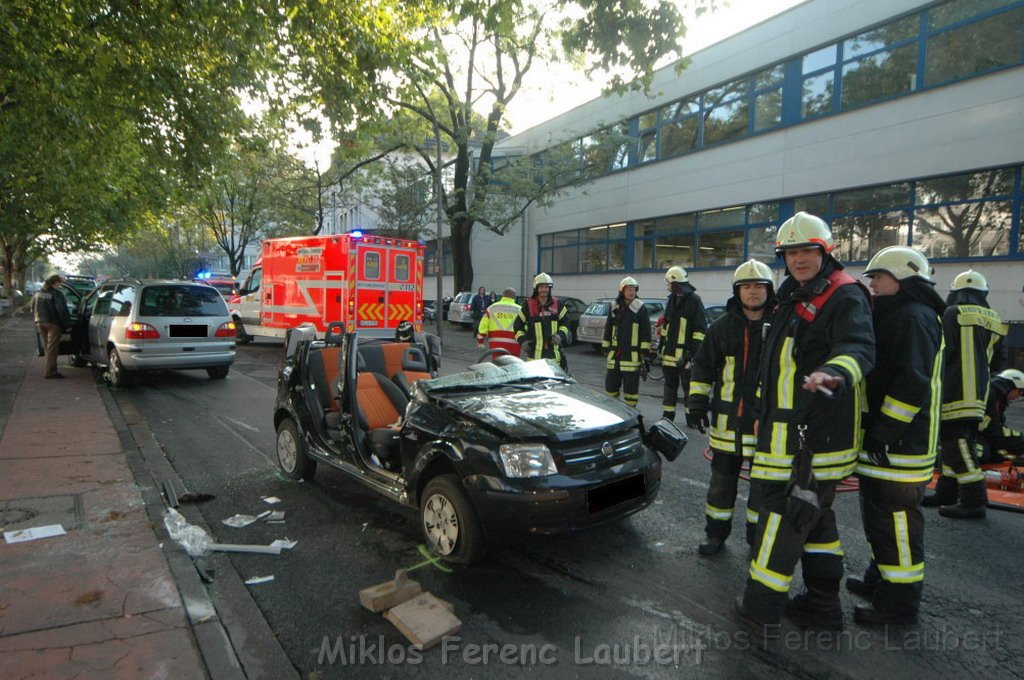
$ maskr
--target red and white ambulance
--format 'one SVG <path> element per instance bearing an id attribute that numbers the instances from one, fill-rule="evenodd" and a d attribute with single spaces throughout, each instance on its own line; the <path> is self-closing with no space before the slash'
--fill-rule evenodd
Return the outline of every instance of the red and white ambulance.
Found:
<path id="1" fill-rule="evenodd" d="M 262 252 L 229 306 L 238 328 L 239 341 L 244 342 L 254 337 L 284 338 L 287 329 L 310 322 L 322 333 L 330 322 L 342 321 L 348 330 L 392 332 L 402 321 L 410 321 L 418 331 L 422 329 L 423 275 L 425 246 L 415 240 L 351 234 L 266 239 L 262 244 Z"/>

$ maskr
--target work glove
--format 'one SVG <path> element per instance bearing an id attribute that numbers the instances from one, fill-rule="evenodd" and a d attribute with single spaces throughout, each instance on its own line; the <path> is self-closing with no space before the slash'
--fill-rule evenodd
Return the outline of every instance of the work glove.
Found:
<path id="1" fill-rule="evenodd" d="M 552 345 L 557 347 L 562 345 L 562 337 L 560 333 L 556 333 L 552 335 L 551 341 Z"/>
<path id="2" fill-rule="evenodd" d="M 527 340 L 522 343 L 522 350 L 523 354 L 529 356 L 533 354 L 534 342 Z"/>
<path id="3" fill-rule="evenodd" d="M 709 420 L 708 411 L 705 405 L 694 404 L 686 411 L 686 424 L 689 429 L 697 429 L 701 434 L 705 434 L 709 426 Z"/>
<path id="4" fill-rule="evenodd" d="M 869 436 L 865 436 L 863 447 L 873 465 L 880 466 L 889 466 L 889 459 L 887 453 L 887 446 Z"/>

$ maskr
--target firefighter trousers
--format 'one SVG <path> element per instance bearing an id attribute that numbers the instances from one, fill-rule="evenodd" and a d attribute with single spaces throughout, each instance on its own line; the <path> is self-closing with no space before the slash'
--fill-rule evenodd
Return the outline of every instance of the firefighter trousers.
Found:
<path id="1" fill-rule="evenodd" d="M 871 548 L 872 559 L 864 575 L 864 583 L 873 589 L 872 606 L 877 611 L 899 615 L 917 614 L 924 580 L 924 518 L 920 505 L 927 483 L 910 483 L 881 480 L 862 476 L 859 480 L 859 493 L 864 531 Z"/>
<path id="2" fill-rule="evenodd" d="M 758 492 L 759 516 L 752 558 L 743 599 L 743 607 L 753 618 L 764 624 L 778 624 L 788 600 L 788 595 L 797 564 L 801 564 L 804 582 L 814 604 L 823 608 L 839 607 L 839 589 L 843 574 L 843 555 L 832 505 L 835 499 L 836 481 L 818 481 L 818 495 L 821 511 L 813 524 L 798 528 L 787 514 L 786 481 L 752 480 L 752 485 L 760 487 Z"/>
<path id="3" fill-rule="evenodd" d="M 978 437 L 983 451 L 981 463 L 1000 463 L 1006 460 L 1014 460 L 1024 455 L 1024 434 L 1004 425 L 1000 429 L 999 434 L 991 434 L 979 433 Z"/>
<path id="4" fill-rule="evenodd" d="M 742 456 L 734 452 L 712 449 L 711 476 L 705 506 L 706 523 L 705 530 L 707 536 L 725 540 L 731 534 L 735 502 L 737 497 L 739 476 L 743 461 Z M 751 484 L 750 493 L 748 497 L 746 513 L 746 542 L 752 546 L 757 528 L 758 515 L 755 499 L 755 485 Z"/>
<path id="5" fill-rule="evenodd" d="M 971 507 L 983 507 L 988 503 L 983 473 L 979 466 L 979 456 L 977 440 L 977 421 L 949 421 L 941 424 L 940 434 L 941 454 L 941 476 L 937 484 L 936 493 L 947 502 L 956 502 L 958 495 L 961 505 Z"/>
<path id="6" fill-rule="evenodd" d="M 607 369 L 605 381 L 605 387 L 607 395 L 618 398 L 621 387 L 623 394 L 623 398 L 626 404 L 636 407 L 639 397 L 639 389 L 640 377 L 639 368 L 629 371 L 617 367 Z"/>
<path id="7" fill-rule="evenodd" d="M 686 397 L 689 392 L 690 370 L 676 366 L 663 365 L 664 376 L 663 399 L 663 415 L 673 421 L 678 400 L 678 393 L 681 385 L 684 391 L 682 402 L 684 409 L 686 405 Z"/>

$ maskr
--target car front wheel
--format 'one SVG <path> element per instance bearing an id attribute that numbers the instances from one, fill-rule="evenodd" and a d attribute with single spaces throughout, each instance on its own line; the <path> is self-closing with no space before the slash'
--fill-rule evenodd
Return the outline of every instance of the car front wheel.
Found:
<path id="1" fill-rule="evenodd" d="M 130 385 L 133 377 L 130 371 L 124 367 L 116 349 L 114 347 L 109 351 L 107 372 L 110 385 L 117 387 L 124 387 Z"/>
<path id="2" fill-rule="evenodd" d="M 443 474 L 430 480 L 421 496 L 420 509 L 422 530 L 429 548 L 444 559 L 454 563 L 468 564 L 479 560 L 485 552 L 485 537 L 472 505 L 462 488 L 458 477 L 453 474 Z"/>
<path id="3" fill-rule="evenodd" d="M 276 448 L 279 465 L 284 473 L 289 477 L 296 480 L 312 480 L 316 470 L 316 461 L 308 456 L 305 443 L 299 434 L 298 429 L 294 421 L 290 419 L 284 419 L 278 427 Z"/>

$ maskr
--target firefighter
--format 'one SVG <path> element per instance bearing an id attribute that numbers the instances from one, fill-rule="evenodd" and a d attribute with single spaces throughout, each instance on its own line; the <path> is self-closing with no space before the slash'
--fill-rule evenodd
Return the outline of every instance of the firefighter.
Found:
<path id="1" fill-rule="evenodd" d="M 1009 328 L 987 304 L 988 285 L 984 275 L 969 269 L 955 277 L 946 301 L 948 306 L 943 318 L 945 344 L 941 439 L 941 474 L 934 493 L 926 495 L 922 504 L 927 507 L 948 506 L 939 508 L 940 515 L 953 518 L 972 519 L 982 518 L 986 515 L 987 494 L 983 473 L 979 467 L 976 448 L 976 433 L 985 411 L 990 374 L 1001 369 L 1002 357 L 1000 341 Z"/>
<path id="2" fill-rule="evenodd" d="M 985 415 L 979 429 L 979 439 L 984 453 L 982 463 L 998 463 L 1005 459 L 1015 461 L 1024 456 L 1024 434 L 1006 426 L 1006 410 L 1010 403 L 1024 395 L 1024 372 L 1014 369 L 1008 369 L 1001 372 L 991 380 Z"/>
<path id="3" fill-rule="evenodd" d="M 487 307 L 480 321 L 476 338 L 478 347 L 483 348 L 486 339 L 491 350 L 503 349 L 514 356 L 518 356 L 520 348 L 515 336 L 514 325 L 517 318 L 521 311 L 520 307 L 515 301 L 516 292 L 514 288 L 505 288 L 502 298 Z M 496 352 L 493 357 L 500 356 Z"/>
<path id="4" fill-rule="evenodd" d="M 844 625 L 838 595 L 843 573 L 842 552 L 832 505 L 837 483 L 853 472 L 861 441 L 862 382 L 864 374 L 873 368 L 874 344 L 868 291 L 844 271 L 842 265 L 830 255 L 835 243 L 827 224 L 817 217 L 800 211 L 781 226 L 777 234 L 776 253 L 783 255 L 788 276 L 778 290 L 778 304 L 762 350 L 755 431 L 758 437 L 750 476 L 758 501 L 758 523 L 744 596 L 735 603 L 739 620 L 763 633 L 766 626 L 779 623 L 783 610 L 800 625 L 836 629 Z M 797 562 L 801 562 L 806 591 L 791 601 L 787 600 Z"/>
<path id="5" fill-rule="evenodd" d="M 688 366 L 707 330 L 706 313 L 701 299 L 688 279 L 687 270 L 677 265 L 668 269 L 664 277 L 670 294 L 667 301 L 665 313 L 659 321 L 659 352 L 664 370 L 663 417 L 674 421 L 679 387 L 689 388 L 689 370 Z M 687 427 L 696 427 L 688 420 Z"/>
<path id="6" fill-rule="evenodd" d="M 866 376 L 867 413 L 864 420 L 864 439 L 857 466 L 862 519 L 872 558 L 863 578 L 847 577 L 846 589 L 870 600 L 870 606 L 856 606 L 853 619 L 861 625 L 911 624 L 916 623 L 924 580 L 924 518 L 920 505 L 926 486 L 931 480 L 938 448 L 942 394 L 942 316 L 946 305 L 935 291 L 928 261 L 920 252 L 905 246 L 891 246 L 876 253 L 864 271 L 872 291 L 876 359 L 874 369 Z"/>
<path id="7" fill-rule="evenodd" d="M 637 296 L 639 284 L 633 277 L 626 277 L 621 280 L 618 287 L 619 293 L 610 311 L 605 327 L 602 348 L 607 357 L 606 366 L 605 388 L 608 395 L 617 398 L 622 387 L 624 401 L 627 405 L 635 407 L 639 397 L 640 370 L 644 355 L 651 347 L 651 325 L 648 310 Z"/>
<path id="8" fill-rule="evenodd" d="M 727 312 L 711 325 L 694 358 L 689 388 L 687 420 L 694 423 L 702 434 L 710 427 L 711 477 L 706 502 L 706 540 L 698 546 L 699 554 L 707 556 L 718 554 L 731 532 L 740 469 L 744 458 L 752 459 L 755 445 L 753 410 L 763 334 L 768 314 L 774 303 L 774 285 L 770 268 L 754 258 L 736 268 L 733 277 L 733 295 L 727 304 Z M 747 541 L 752 544 L 757 521 L 754 504 L 747 500 Z"/>
<path id="9" fill-rule="evenodd" d="M 529 360 L 546 358 L 556 361 L 564 370 L 568 370 L 567 360 L 562 349 L 569 337 L 569 330 L 566 320 L 567 309 L 551 294 L 553 287 L 553 279 L 547 274 L 542 272 L 535 277 L 533 292 L 521 309 L 514 324 L 515 338 L 520 345 L 523 357 Z"/>

